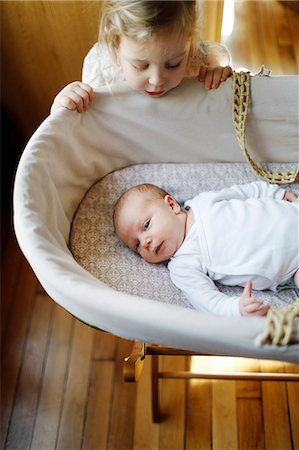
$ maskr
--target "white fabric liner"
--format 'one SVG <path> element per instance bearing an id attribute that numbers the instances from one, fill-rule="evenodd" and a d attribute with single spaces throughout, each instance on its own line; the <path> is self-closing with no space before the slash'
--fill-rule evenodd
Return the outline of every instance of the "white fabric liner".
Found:
<path id="1" fill-rule="evenodd" d="M 216 190 L 236 184 L 248 183 L 258 179 L 247 163 L 210 163 L 188 164 L 167 164 L 146 164 L 134 165 L 107 175 L 92 186 L 88 191 L 81 202 L 76 213 L 72 224 L 70 236 L 70 248 L 75 259 L 78 263 L 94 276 L 116 290 L 162 302 L 174 304 L 189 308 L 193 308 L 180 290 L 175 287 L 171 280 L 165 263 L 153 265 L 146 262 L 120 242 L 114 232 L 113 221 L 113 206 L 120 195 L 132 186 L 145 182 L 158 185 L 171 194 L 183 205 L 185 201 L 204 191 Z M 276 308 L 282 308 L 294 302 L 299 295 L 299 289 L 286 289 L 277 293 L 268 290 L 263 292 L 255 291 L 255 295 Z M 239 287 L 230 287 L 215 283 L 219 290 L 230 296 L 241 295 L 243 289 Z M 280 163 L 268 165 L 274 170 L 285 170 L 289 165 Z M 299 193 L 299 184 L 292 184 L 288 189 Z"/>
<path id="2" fill-rule="evenodd" d="M 245 162 L 234 134 L 231 118 L 231 79 L 214 91 L 206 91 L 196 79 L 185 80 L 177 89 L 160 99 L 147 98 L 121 84 L 114 86 L 112 95 L 106 87 L 98 89 L 91 107 L 84 115 L 61 108 L 43 122 L 29 141 L 19 163 L 14 188 L 14 220 L 16 235 L 21 248 L 47 293 L 64 308 L 84 322 L 122 337 L 209 353 L 299 361 L 299 326 L 297 322 L 294 338 L 297 343 L 286 347 L 257 346 L 255 340 L 263 332 L 265 318 L 231 318 L 208 315 L 183 307 L 116 291 L 91 275 L 75 261 L 68 247 L 70 228 L 76 209 L 90 186 L 109 173 L 134 164 L 167 163 Z M 252 80 L 252 105 L 247 130 L 247 146 L 256 161 L 295 162 L 298 156 L 298 76 L 256 78 Z"/>

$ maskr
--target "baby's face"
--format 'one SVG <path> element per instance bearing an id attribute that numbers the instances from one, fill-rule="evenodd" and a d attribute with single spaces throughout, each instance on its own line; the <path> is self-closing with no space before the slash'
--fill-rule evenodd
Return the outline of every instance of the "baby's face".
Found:
<path id="1" fill-rule="evenodd" d="M 133 192 L 125 202 L 120 212 L 118 222 L 116 225 L 116 232 L 120 239 L 132 250 L 137 253 L 148 262 L 153 263 L 158 263 L 170 259 L 180 247 L 185 237 L 186 213 L 182 211 L 179 204 L 171 197 L 167 195 L 163 198 L 151 198 L 147 192 Z"/>
<path id="2" fill-rule="evenodd" d="M 166 93 L 180 84 L 184 77 L 186 72 L 186 67 L 190 46 L 190 40 L 174 34 L 170 29 L 166 28 L 154 35 L 143 43 L 124 37 L 121 38 L 119 50 L 119 60 L 122 67 L 124 76 L 128 84 L 132 89 L 140 91 L 153 98 L 157 98 L 162 96 Z"/>

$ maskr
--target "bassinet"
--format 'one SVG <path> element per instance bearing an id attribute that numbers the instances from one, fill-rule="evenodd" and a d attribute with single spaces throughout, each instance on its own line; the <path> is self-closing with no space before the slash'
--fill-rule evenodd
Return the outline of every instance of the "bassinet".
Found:
<path id="1" fill-rule="evenodd" d="M 232 79 L 222 84 L 216 91 L 206 91 L 196 79 L 187 79 L 176 89 L 158 100 L 145 97 L 121 84 L 114 85 L 112 93 L 105 87 L 97 89 L 91 108 L 83 114 L 62 109 L 58 110 L 41 124 L 26 146 L 17 170 L 14 191 L 14 223 L 17 238 L 21 248 L 47 293 L 74 316 L 88 324 L 122 337 L 205 353 L 262 358 L 299 362 L 299 325 L 297 322 L 293 345 L 276 347 L 256 344 L 265 326 L 265 318 L 231 318 L 208 315 L 192 310 L 116 291 L 95 278 L 76 263 L 68 247 L 70 229 L 73 217 L 82 198 L 91 185 L 106 174 L 134 164 L 149 163 L 244 162 L 233 128 L 231 117 Z M 268 78 L 258 77 L 252 79 L 252 106 L 247 126 L 247 146 L 256 161 L 296 162 L 298 153 L 298 76 Z"/>

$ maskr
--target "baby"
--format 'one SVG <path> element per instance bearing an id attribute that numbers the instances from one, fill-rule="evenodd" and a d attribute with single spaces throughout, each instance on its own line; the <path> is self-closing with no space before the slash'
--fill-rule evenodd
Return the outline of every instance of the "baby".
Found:
<path id="1" fill-rule="evenodd" d="M 167 260 L 171 279 L 182 291 L 196 309 L 221 315 L 246 316 L 265 316 L 270 307 L 252 296 L 252 288 L 259 290 L 270 289 L 274 291 L 287 287 L 299 287 L 299 220 L 298 195 L 262 181 L 247 184 L 234 186 L 217 191 L 204 192 L 185 202 L 184 209 L 174 198 L 161 188 L 150 184 L 142 184 L 131 188 L 123 194 L 116 203 L 114 211 L 114 223 L 116 234 L 128 247 L 150 263 L 159 263 Z M 241 296 L 230 297 L 218 291 L 213 281 L 218 281 L 224 285 L 245 287 Z"/>

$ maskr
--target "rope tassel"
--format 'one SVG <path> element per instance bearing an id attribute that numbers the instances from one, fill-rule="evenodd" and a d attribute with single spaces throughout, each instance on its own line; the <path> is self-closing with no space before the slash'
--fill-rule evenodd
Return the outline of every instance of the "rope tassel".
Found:
<path id="1" fill-rule="evenodd" d="M 245 127 L 250 101 L 250 93 L 251 77 L 249 72 L 237 72 L 233 71 L 233 87 L 232 110 L 232 116 L 235 132 L 240 146 L 247 161 L 256 173 L 270 183 L 281 184 L 285 184 L 294 182 L 299 172 L 299 164 L 295 170 L 284 171 L 278 172 L 265 169 L 256 165 L 250 156 L 246 148 L 245 141 Z"/>
<path id="2" fill-rule="evenodd" d="M 258 339 L 259 345 L 264 345 L 266 344 L 276 346 L 284 346 L 292 343 L 294 333 L 296 330 L 296 326 L 295 317 L 299 316 L 299 298 L 293 304 L 281 309 L 274 310 L 270 310 L 267 315 L 266 325 L 263 333 Z"/>

